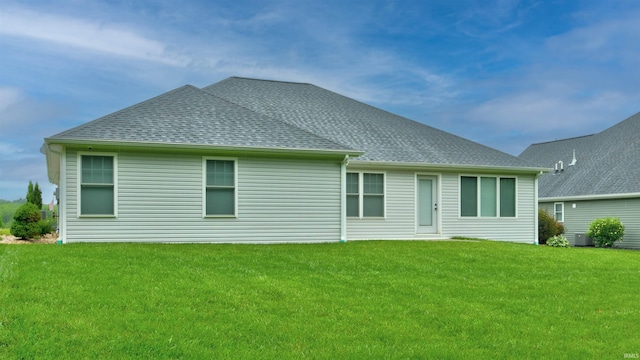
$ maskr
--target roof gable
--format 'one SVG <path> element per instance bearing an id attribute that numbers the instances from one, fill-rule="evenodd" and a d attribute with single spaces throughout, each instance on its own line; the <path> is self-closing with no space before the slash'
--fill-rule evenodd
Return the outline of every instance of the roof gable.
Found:
<path id="1" fill-rule="evenodd" d="M 519 157 L 542 166 L 553 167 L 562 160 L 564 170 L 542 176 L 539 180 L 539 196 L 543 198 L 548 197 L 559 197 L 635 193 L 640 193 L 640 142 L 637 138 L 640 133 L 640 112 L 597 134 L 530 145 Z M 576 158 L 575 165 L 570 165 L 573 159 L 574 149 Z"/>
<path id="2" fill-rule="evenodd" d="M 232 77 L 204 88 L 203 90 L 257 112 L 293 125 L 317 135 L 365 152 L 358 160 L 381 162 L 392 162 L 499 167 L 535 167 L 530 163 L 499 151 L 426 125 L 385 111 L 310 84 L 240 78 Z"/>

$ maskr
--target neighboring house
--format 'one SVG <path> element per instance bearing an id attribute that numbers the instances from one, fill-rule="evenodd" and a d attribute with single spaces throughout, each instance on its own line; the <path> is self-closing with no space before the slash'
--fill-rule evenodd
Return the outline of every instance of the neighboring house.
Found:
<path id="1" fill-rule="evenodd" d="M 567 238 L 573 243 L 575 239 L 575 234 L 586 233 L 591 222 L 595 219 L 605 217 L 618 217 L 626 228 L 624 240 L 618 246 L 640 249 L 640 112 L 600 133 L 586 136 L 530 145 L 519 157 L 523 159 L 547 167 L 552 167 L 554 171 L 539 178 L 539 206 L 555 216 L 557 220 L 564 223 Z"/>
<path id="2" fill-rule="evenodd" d="M 461 235 L 534 244 L 537 234 L 537 178 L 544 169 L 515 157 L 309 84 L 238 78 L 233 77 L 202 89 L 185 86 L 45 139 L 45 150 L 50 181 L 59 185 L 60 229 L 63 242 L 120 241 L 175 242 L 320 242 L 361 239 L 435 239 Z"/>

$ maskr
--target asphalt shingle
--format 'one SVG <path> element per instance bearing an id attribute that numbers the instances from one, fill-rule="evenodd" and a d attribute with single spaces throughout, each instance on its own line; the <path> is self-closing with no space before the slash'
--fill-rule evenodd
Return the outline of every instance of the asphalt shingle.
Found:
<path id="1" fill-rule="evenodd" d="M 48 139 L 59 140 L 66 139 L 179 144 L 289 149 L 350 150 L 348 146 L 342 145 L 264 115 L 252 111 L 191 86 L 187 85 L 140 103 L 53 136 Z"/>
<path id="2" fill-rule="evenodd" d="M 536 167 L 516 157 L 406 118 L 382 110 L 310 84 L 240 78 L 232 77 L 202 89 L 203 90 L 257 112 L 293 125 L 317 135 L 365 152 L 358 160 L 365 160 L 379 162 L 391 162 L 508 167 Z"/>
<path id="3" fill-rule="evenodd" d="M 532 168 L 537 166 L 524 160 L 432 127 L 385 111 L 310 84 L 240 78 L 232 77 L 202 89 L 187 85 L 77 127 L 50 137 L 48 141 L 78 140 L 223 146 L 259 148 L 326 150 L 350 153 L 364 152 L 357 160 L 377 162 L 414 163 L 433 165 Z"/>
<path id="4" fill-rule="evenodd" d="M 640 193 L 640 112 L 597 134 L 530 145 L 519 157 L 543 167 L 550 167 L 555 168 L 555 164 L 562 160 L 564 167 L 564 171 L 554 172 L 541 176 L 539 180 L 539 198 L 615 194 Z M 568 165 L 572 162 L 574 149 L 576 158 L 575 165 Z"/>

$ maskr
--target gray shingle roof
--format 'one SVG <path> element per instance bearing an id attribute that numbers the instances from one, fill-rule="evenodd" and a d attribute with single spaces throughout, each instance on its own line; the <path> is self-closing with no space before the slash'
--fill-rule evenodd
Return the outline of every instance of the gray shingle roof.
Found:
<path id="1" fill-rule="evenodd" d="M 353 154 L 364 151 L 358 160 L 377 162 L 414 163 L 437 165 L 474 166 L 504 168 L 536 168 L 532 163 L 477 143 L 368 105 L 310 84 L 240 78 L 232 77 L 202 89 L 187 85 L 48 138 L 48 142 L 96 141 L 141 143 L 200 145 L 226 147 L 321 150 Z"/>
<path id="2" fill-rule="evenodd" d="M 331 150 L 353 152 L 348 146 L 342 145 L 264 115 L 252 111 L 217 97 L 192 86 L 187 85 L 140 103 L 50 137 L 49 140 L 81 140 L 158 143 L 269 148 Z"/>
<path id="3" fill-rule="evenodd" d="M 554 174 L 547 174 L 540 177 L 539 182 L 539 198 L 615 194 L 640 193 L 640 112 L 597 134 L 530 145 L 519 157 L 545 167 L 553 167 L 559 161 L 564 162 L 564 171 Z M 576 162 L 574 166 L 569 166 L 572 160 L 574 148 L 576 156 Z"/>
<path id="4" fill-rule="evenodd" d="M 310 84 L 251 79 L 232 77 L 202 89 L 203 90 L 257 112 L 293 125 L 317 135 L 365 152 L 358 160 L 365 160 L 379 162 L 395 162 L 506 167 L 535 167 L 534 165 L 516 157 L 400 116 L 393 114 Z"/>

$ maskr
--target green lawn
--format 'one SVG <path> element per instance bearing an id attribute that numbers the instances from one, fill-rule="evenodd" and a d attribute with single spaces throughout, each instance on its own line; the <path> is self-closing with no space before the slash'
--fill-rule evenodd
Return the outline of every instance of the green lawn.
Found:
<path id="1" fill-rule="evenodd" d="M 287 358 L 366 359 L 391 358 L 584 359 L 619 359 L 640 354 L 640 251 L 572 248 L 568 249 L 495 242 L 404 242 L 381 241 L 304 245 L 154 245 L 123 244 L 0 245 L 0 358 L 203 358 Z"/>

